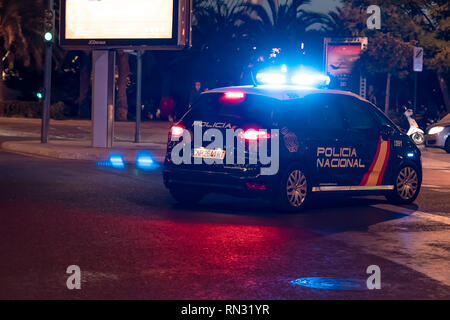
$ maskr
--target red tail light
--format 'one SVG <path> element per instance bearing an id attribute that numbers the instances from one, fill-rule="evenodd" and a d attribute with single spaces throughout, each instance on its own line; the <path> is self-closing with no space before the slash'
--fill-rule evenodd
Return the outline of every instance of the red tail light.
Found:
<path id="1" fill-rule="evenodd" d="M 225 92 L 224 94 L 224 98 L 228 100 L 239 100 L 244 99 L 245 95 L 243 92 L 233 91 L 231 92 Z"/>
<path id="2" fill-rule="evenodd" d="M 267 132 L 254 129 L 249 129 L 244 132 L 241 135 L 242 138 L 249 141 L 266 140 L 270 138 L 270 134 Z"/>
<path id="3" fill-rule="evenodd" d="M 183 136 L 184 130 L 185 130 L 184 127 L 176 125 L 172 126 L 170 131 L 171 137 L 179 138 Z"/>

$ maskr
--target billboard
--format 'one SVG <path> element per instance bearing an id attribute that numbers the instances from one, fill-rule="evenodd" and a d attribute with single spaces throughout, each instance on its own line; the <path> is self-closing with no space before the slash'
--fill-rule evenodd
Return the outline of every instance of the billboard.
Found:
<path id="1" fill-rule="evenodd" d="M 102 47 L 115 48 L 125 48 L 146 46 L 154 48 L 171 49 L 182 48 L 190 44 L 191 0 L 66 0 L 61 0 L 60 42 L 61 46 L 92 48 Z"/>
<path id="2" fill-rule="evenodd" d="M 362 37 L 360 38 L 345 38 L 337 39 L 325 38 L 324 48 L 325 52 L 324 67 L 326 73 L 337 82 L 337 86 L 341 88 L 350 90 L 351 83 L 351 79 L 350 79 L 355 62 L 359 59 L 361 52 L 367 47 L 367 38 Z"/>

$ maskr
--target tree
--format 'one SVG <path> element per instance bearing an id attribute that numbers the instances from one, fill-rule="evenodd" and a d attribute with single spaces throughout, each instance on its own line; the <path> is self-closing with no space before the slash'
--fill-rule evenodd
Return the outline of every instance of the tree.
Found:
<path id="1" fill-rule="evenodd" d="M 384 33 L 380 32 L 375 34 L 371 39 L 369 44 L 367 50 L 363 52 L 360 59 L 357 63 L 357 67 L 365 74 L 373 74 L 382 73 L 386 74 L 385 108 L 385 112 L 387 115 L 389 109 L 391 82 L 392 76 L 395 76 L 401 79 L 407 76 L 410 65 L 412 48 L 414 48 L 408 43 L 406 43 L 389 33 Z"/>
<path id="2" fill-rule="evenodd" d="M 0 52 L 2 59 L 2 63 L 0 63 L 0 74 L 2 77 L 0 80 L 0 100 L 3 100 L 3 90 L 5 74 L 13 70 L 16 63 L 20 63 L 27 68 L 32 65 L 38 69 L 42 68 L 42 61 L 44 46 L 44 42 L 42 38 L 43 29 L 43 15 L 36 14 L 44 11 L 43 0 L 0 0 Z"/>
<path id="3" fill-rule="evenodd" d="M 341 7 L 337 7 L 335 11 L 330 11 L 325 19 L 325 30 L 328 35 L 334 37 L 356 37 L 361 36 L 366 28 L 366 17 L 362 13 L 360 8 L 354 7 L 350 3 L 346 3 Z"/>
<path id="4" fill-rule="evenodd" d="M 223 0 L 198 0 L 194 3 L 193 42 L 193 50 L 197 58 L 198 69 L 202 69 L 206 70 L 205 78 L 214 78 L 215 81 L 230 82 L 235 81 L 233 74 L 239 74 L 238 70 L 246 59 L 241 56 L 245 42 L 242 36 L 242 30 L 239 26 L 242 9 L 242 0 L 225 1 Z"/>
<path id="5" fill-rule="evenodd" d="M 244 3 L 247 15 L 242 17 L 244 28 L 247 28 L 254 39 L 256 46 L 268 50 L 272 48 L 281 48 L 289 50 L 296 47 L 298 43 L 306 33 L 308 28 L 317 23 L 321 23 L 325 21 L 324 15 L 307 11 L 302 8 L 305 5 L 310 3 L 310 0 L 296 0 L 279 2 L 278 0 L 265 0 L 265 4 Z"/>
<path id="6" fill-rule="evenodd" d="M 369 37 L 369 47 L 372 45 L 378 33 L 388 34 L 392 39 L 393 48 L 402 43 L 402 47 L 406 45 L 410 47 L 410 52 L 399 51 L 406 54 L 407 59 L 412 59 L 412 47 L 418 45 L 424 47 L 424 68 L 435 72 L 438 78 L 442 94 L 448 110 L 450 110 L 450 100 L 446 83 L 448 80 L 450 72 L 450 51 L 449 47 L 450 33 L 450 11 L 448 1 L 444 0 L 392 0 L 388 1 L 384 0 L 343 0 L 344 4 L 349 4 L 364 10 L 370 5 L 380 5 L 382 14 L 381 29 L 372 31 L 366 30 L 363 33 Z M 373 51 L 373 56 L 377 55 L 381 58 L 372 61 L 366 60 L 366 63 L 372 63 L 375 68 L 367 67 L 375 72 L 377 63 L 381 62 L 382 56 L 386 55 L 385 50 L 390 50 L 394 56 L 400 54 L 395 50 L 391 50 L 389 46 L 384 48 L 377 53 Z M 410 72 L 412 68 L 408 68 L 405 72 Z M 400 75 L 405 75 L 404 71 Z M 386 70 L 381 67 L 380 70 Z"/>
<path id="7" fill-rule="evenodd" d="M 115 120 L 120 121 L 127 121 L 128 110 L 127 89 L 130 82 L 130 78 L 129 77 L 130 73 L 129 58 L 129 54 L 121 50 L 118 53 L 118 63 L 117 94 L 116 105 Z"/>

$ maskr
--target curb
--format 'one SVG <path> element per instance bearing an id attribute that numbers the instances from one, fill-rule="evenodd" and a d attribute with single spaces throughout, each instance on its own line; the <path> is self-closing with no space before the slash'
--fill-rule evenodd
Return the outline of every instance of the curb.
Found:
<path id="1" fill-rule="evenodd" d="M 121 153 L 126 163 L 135 163 L 138 151 L 149 151 L 152 155 L 154 160 L 160 163 L 164 161 L 166 146 L 161 144 L 154 143 L 134 145 L 130 147 L 129 143 L 117 143 L 112 149 L 100 148 L 94 148 L 90 146 L 88 142 L 70 141 L 52 141 L 47 144 L 41 144 L 40 141 L 6 141 L 1 144 L 1 149 L 6 151 L 18 153 L 31 156 L 39 156 L 56 159 L 67 160 L 106 161 L 111 154 Z"/>

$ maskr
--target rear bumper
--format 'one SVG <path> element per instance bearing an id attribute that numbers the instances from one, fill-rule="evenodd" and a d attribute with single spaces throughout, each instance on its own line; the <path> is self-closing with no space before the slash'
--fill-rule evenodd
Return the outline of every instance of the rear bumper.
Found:
<path id="1" fill-rule="evenodd" d="M 228 171 L 213 170 L 212 168 L 204 170 L 196 168 L 189 168 L 171 165 L 165 165 L 163 172 L 163 177 L 166 188 L 180 187 L 185 188 L 195 187 L 203 190 L 209 192 L 227 193 L 229 194 L 248 197 L 249 196 L 258 196 L 263 197 L 275 192 L 278 180 L 278 176 L 268 176 L 260 175 L 260 171 L 255 169 L 251 170 L 243 168 L 235 168 Z"/>

